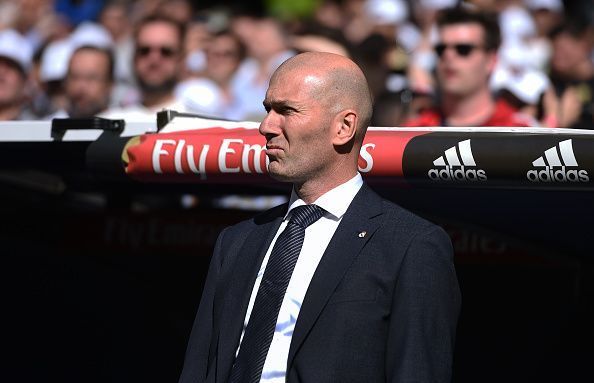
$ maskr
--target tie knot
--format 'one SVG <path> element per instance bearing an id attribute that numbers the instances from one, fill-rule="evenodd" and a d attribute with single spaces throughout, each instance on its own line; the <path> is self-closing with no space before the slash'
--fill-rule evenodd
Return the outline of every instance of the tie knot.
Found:
<path id="1" fill-rule="evenodd" d="M 304 205 L 294 208 L 291 212 L 292 214 L 289 222 L 294 223 L 304 228 L 308 227 L 310 225 L 315 222 L 319 219 L 324 215 L 324 209 L 316 205 L 312 204 L 310 205 Z"/>

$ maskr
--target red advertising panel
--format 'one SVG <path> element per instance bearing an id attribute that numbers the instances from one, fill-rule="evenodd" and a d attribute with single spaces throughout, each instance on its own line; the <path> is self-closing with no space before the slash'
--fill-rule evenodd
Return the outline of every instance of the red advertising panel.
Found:
<path id="1" fill-rule="evenodd" d="M 126 148 L 127 165 L 125 170 L 129 176 L 141 181 L 174 182 L 254 182 L 257 177 L 267 173 L 266 139 L 255 129 L 238 128 L 230 129 L 213 127 L 212 128 L 181 132 L 143 135 L 130 141 Z M 360 152 L 359 163 L 359 171 L 364 174 L 381 177 L 403 177 L 403 152 L 408 142 L 414 137 L 428 133 L 424 131 L 413 131 L 379 130 L 369 130 Z M 263 181 L 269 177 L 260 177 Z"/>

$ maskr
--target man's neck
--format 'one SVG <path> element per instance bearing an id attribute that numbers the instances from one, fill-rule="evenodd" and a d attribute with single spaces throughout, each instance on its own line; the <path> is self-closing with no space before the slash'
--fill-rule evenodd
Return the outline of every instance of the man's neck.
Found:
<path id="1" fill-rule="evenodd" d="M 346 171 L 342 169 L 349 169 L 341 162 L 340 164 L 329 171 L 326 175 L 317 177 L 303 182 L 298 182 L 293 185 L 295 191 L 302 200 L 308 204 L 315 202 L 322 195 L 353 178 L 357 173 L 357 167 L 349 168 L 353 170 Z"/>
<path id="2" fill-rule="evenodd" d="M 443 103 L 443 111 L 445 119 L 448 125 L 453 126 L 465 126 L 480 125 L 489 119 L 493 113 L 495 108 L 495 102 L 488 89 L 485 89 L 471 96 L 461 97 L 451 96 L 445 95 Z"/>
<path id="3" fill-rule="evenodd" d="M 143 96 L 142 104 L 149 109 L 152 109 L 161 105 L 171 102 L 175 99 L 174 95 L 171 91 L 166 93 L 144 93 Z"/>

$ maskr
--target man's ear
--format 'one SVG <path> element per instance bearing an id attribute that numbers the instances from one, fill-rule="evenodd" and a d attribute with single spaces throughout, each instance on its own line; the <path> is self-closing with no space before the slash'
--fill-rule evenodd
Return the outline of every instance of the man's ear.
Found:
<path id="1" fill-rule="evenodd" d="M 332 144 L 335 146 L 342 146 L 352 141 L 356 133 L 356 129 L 358 121 L 358 117 L 356 112 L 352 110 L 348 109 L 338 113 L 333 122 L 333 135 Z"/>

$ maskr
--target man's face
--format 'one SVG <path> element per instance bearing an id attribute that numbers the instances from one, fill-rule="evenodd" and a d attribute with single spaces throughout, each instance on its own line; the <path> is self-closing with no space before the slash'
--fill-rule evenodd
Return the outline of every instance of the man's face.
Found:
<path id="1" fill-rule="evenodd" d="M 23 102 L 24 98 L 25 77 L 16 63 L 6 58 L 0 57 L 0 107 L 12 106 Z"/>
<path id="2" fill-rule="evenodd" d="M 206 49 L 207 61 L 207 71 L 209 76 L 219 83 L 223 84 L 229 81 L 239 66 L 240 62 L 240 48 L 237 41 L 232 37 L 228 35 L 221 35 L 213 39 Z"/>
<path id="3" fill-rule="evenodd" d="M 109 73 L 109 60 L 106 54 L 98 51 L 90 50 L 82 50 L 75 53 L 72 57 L 70 62 L 65 84 L 65 92 L 69 104 L 68 111 L 70 117 L 92 117 L 108 108 L 112 84 Z"/>
<path id="4" fill-rule="evenodd" d="M 443 26 L 440 30 L 440 40 L 437 46 L 438 59 L 437 74 L 441 90 L 444 94 L 459 97 L 469 96 L 488 86 L 488 79 L 496 63 L 496 53 L 486 51 L 484 45 L 484 32 L 479 24 L 470 23 Z"/>
<path id="5" fill-rule="evenodd" d="M 553 39 L 553 52 L 551 60 L 551 66 L 554 71 L 562 75 L 573 77 L 576 68 L 583 62 L 588 60 L 588 56 L 589 52 L 588 43 L 584 40 L 577 39 L 566 33 L 561 33 Z"/>
<path id="6" fill-rule="evenodd" d="M 181 43 L 177 29 L 171 24 L 164 22 L 154 22 L 143 26 L 137 36 L 135 57 L 134 62 L 135 72 L 140 85 L 143 90 L 151 92 L 165 92 L 173 90 L 177 80 L 177 76 L 181 69 L 182 60 Z"/>
<path id="7" fill-rule="evenodd" d="M 281 27 L 272 19 L 261 19 L 255 21 L 252 29 L 251 34 L 245 42 L 251 56 L 261 60 L 265 60 L 273 57 L 281 51 L 285 49 L 285 42 L 282 33 Z"/>
<path id="8" fill-rule="evenodd" d="M 260 125 L 259 132 L 267 138 L 267 149 L 266 153 L 270 162 L 268 170 L 272 177 L 278 180 L 299 183 L 324 176 L 332 166 L 334 162 L 332 157 L 335 152 L 331 140 L 331 132 L 330 125 L 332 116 L 325 104 L 312 90 L 319 89 L 322 83 L 320 77 L 292 72 L 273 76 L 264 101 L 264 105 L 268 113 Z"/>

